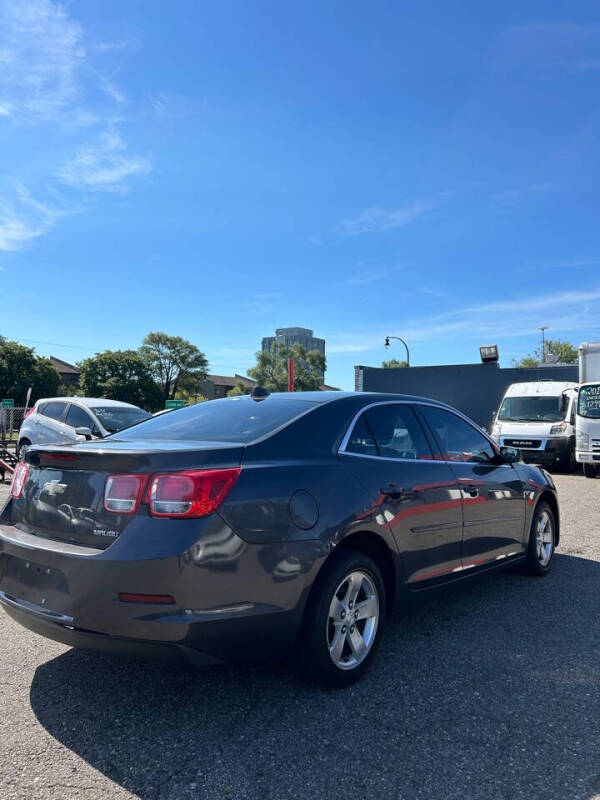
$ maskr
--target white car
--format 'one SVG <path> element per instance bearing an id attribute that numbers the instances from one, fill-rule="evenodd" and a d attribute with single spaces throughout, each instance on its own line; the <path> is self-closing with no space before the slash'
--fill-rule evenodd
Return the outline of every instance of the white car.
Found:
<path id="1" fill-rule="evenodd" d="M 149 418 L 151 414 L 132 404 L 102 398 L 58 397 L 38 400 L 26 415 L 19 432 L 17 451 L 21 459 L 25 448 L 32 444 L 51 444 L 75 442 L 91 438 L 102 438 Z"/>

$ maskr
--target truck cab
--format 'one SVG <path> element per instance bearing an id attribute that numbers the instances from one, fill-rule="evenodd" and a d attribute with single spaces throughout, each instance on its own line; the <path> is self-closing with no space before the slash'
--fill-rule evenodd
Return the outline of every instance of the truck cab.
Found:
<path id="1" fill-rule="evenodd" d="M 583 470 L 586 477 L 595 478 L 600 474 L 600 342 L 593 343 L 582 343 L 579 348 L 579 369 L 580 383 L 576 417 L 576 460 L 583 465 Z"/>
<path id="2" fill-rule="evenodd" d="M 506 391 L 493 423 L 492 436 L 501 445 L 518 449 L 526 462 L 572 469 L 575 463 L 575 424 L 577 397 L 577 384 L 573 382 L 542 380 L 511 384 Z"/>

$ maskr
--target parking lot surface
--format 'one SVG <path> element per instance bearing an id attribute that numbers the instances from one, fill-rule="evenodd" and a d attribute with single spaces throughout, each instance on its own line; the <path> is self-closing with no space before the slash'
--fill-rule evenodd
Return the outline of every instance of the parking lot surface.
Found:
<path id="1" fill-rule="evenodd" d="M 331 691 L 306 683 L 283 663 L 233 665 L 197 671 L 170 665 L 122 660 L 74 651 L 23 630 L 0 611 L 0 797 L 63 800 L 67 798 L 264 798 L 452 798 L 589 800 L 600 797 L 600 483 L 575 475 L 556 475 L 562 511 L 562 540 L 552 573 L 539 580 L 511 570 L 436 593 L 402 611 L 389 622 L 379 656 L 364 681 L 344 691 Z"/>

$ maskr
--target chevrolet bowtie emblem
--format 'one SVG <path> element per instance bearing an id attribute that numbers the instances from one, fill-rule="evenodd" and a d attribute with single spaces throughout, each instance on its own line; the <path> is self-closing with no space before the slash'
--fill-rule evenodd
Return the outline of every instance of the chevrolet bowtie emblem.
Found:
<path id="1" fill-rule="evenodd" d="M 52 481 L 44 483 L 42 491 L 43 491 L 53 496 L 57 494 L 62 494 L 65 490 L 67 485 L 56 480 L 52 480 Z"/>

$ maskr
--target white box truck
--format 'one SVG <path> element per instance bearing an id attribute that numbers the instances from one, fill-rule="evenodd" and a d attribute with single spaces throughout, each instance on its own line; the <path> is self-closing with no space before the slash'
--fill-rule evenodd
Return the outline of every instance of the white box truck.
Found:
<path id="1" fill-rule="evenodd" d="M 579 350 L 579 378 L 580 382 L 576 418 L 576 460 L 583 465 L 583 470 L 586 477 L 594 478 L 600 474 L 600 342 L 581 343 Z"/>

